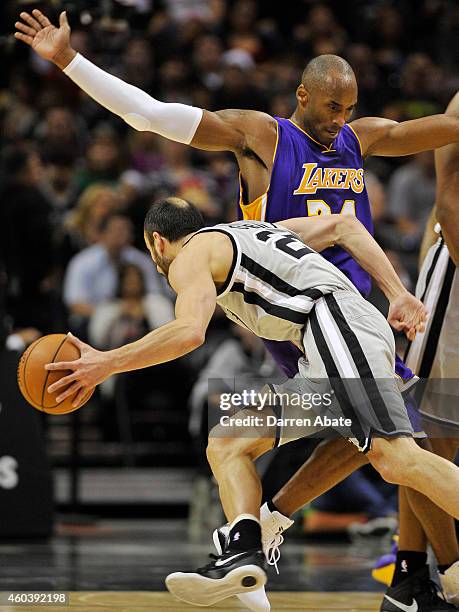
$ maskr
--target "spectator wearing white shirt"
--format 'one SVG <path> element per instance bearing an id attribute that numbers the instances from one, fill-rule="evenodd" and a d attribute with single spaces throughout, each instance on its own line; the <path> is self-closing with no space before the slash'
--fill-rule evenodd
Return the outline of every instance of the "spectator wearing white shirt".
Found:
<path id="1" fill-rule="evenodd" d="M 98 304 L 89 320 L 88 331 L 89 342 L 94 346 L 102 350 L 110 350 L 141 338 L 151 331 L 173 320 L 174 316 L 174 308 L 171 300 L 158 293 L 146 293 L 145 275 L 140 267 L 132 263 L 127 263 L 120 266 L 118 276 L 118 287 L 117 294 L 114 298 Z M 112 376 L 100 385 L 100 391 L 104 400 L 112 400 L 115 390 L 116 376 Z"/>
<path id="2" fill-rule="evenodd" d="M 70 327 L 77 333 L 86 337 L 86 328 L 89 317 L 93 314 L 97 305 L 113 298 L 117 295 L 119 267 L 123 264 L 131 263 L 137 265 L 144 273 L 146 293 L 159 294 L 170 297 L 169 290 L 163 278 L 159 275 L 148 256 L 132 246 L 132 223 L 127 217 L 118 214 L 114 214 L 103 220 L 101 229 L 99 242 L 84 249 L 70 260 L 64 279 L 63 299 L 69 311 L 69 317 Z"/>

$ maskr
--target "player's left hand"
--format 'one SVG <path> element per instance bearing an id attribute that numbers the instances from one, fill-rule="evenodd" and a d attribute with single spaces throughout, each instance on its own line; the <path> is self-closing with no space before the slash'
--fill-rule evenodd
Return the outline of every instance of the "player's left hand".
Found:
<path id="1" fill-rule="evenodd" d="M 410 341 L 414 340 L 416 333 L 424 331 L 428 313 L 422 302 L 406 290 L 390 302 L 388 321 L 394 329 L 404 332 Z"/>
<path id="2" fill-rule="evenodd" d="M 106 353 L 95 349 L 69 333 L 67 338 L 80 350 L 80 358 L 74 361 L 68 362 L 60 362 L 47 364 L 44 368 L 50 371 L 61 370 L 70 370 L 71 373 L 63 377 L 51 385 L 47 389 L 49 393 L 61 392 L 56 399 L 58 403 L 79 392 L 71 404 L 76 407 L 93 388 L 108 378 L 114 372 L 113 365 L 108 358 Z"/>

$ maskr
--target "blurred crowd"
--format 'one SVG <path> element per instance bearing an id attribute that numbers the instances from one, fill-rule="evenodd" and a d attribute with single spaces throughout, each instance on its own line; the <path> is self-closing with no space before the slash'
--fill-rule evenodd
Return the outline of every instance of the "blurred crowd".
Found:
<path id="1" fill-rule="evenodd" d="M 3 67 L 0 76 L 1 206 L 0 210 L 1 280 L 4 326 L 12 345 L 26 344 L 39 334 L 71 330 L 101 348 L 110 348 L 137 338 L 173 317 L 173 295 L 147 258 L 143 242 L 143 216 L 151 201 L 171 193 L 190 200 L 200 208 L 209 224 L 237 218 L 238 171 L 231 154 L 201 152 L 147 132 L 136 132 L 92 101 L 51 64 L 45 62 L 11 35 L 20 11 L 39 7 L 56 23 L 57 14 L 65 7 L 72 27 L 72 45 L 99 66 L 165 101 L 177 101 L 209 109 L 248 108 L 288 117 L 296 106 L 295 91 L 305 64 L 316 55 L 330 52 L 345 57 L 355 70 L 359 86 L 359 101 L 355 116 L 378 115 L 401 121 L 443 111 L 459 84 L 459 4 L 454 0 L 351 0 L 347 2 L 300 0 L 285 5 L 247 0 L 111 0 L 107 2 L 67 1 L 52 3 L 4 0 L 1 7 L 0 46 Z M 368 160 L 366 176 L 379 241 L 390 254 L 405 282 L 412 287 L 416 274 L 416 259 L 424 226 L 434 201 L 435 181 L 433 154 L 425 153 L 405 159 L 376 158 Z M 237 352 L 247 354 L 260 349 L 245 345 L 217 313 L 209 334 L 210 344 L 184 364 L 191 384 L 196 381 L 216 348 L 227 338 L 239 343 Z"/>
<path id="2" fill-rule="evenodd" d="M 68 327 L 88 339 L 88 326 L 100 303 L 121 298 L 120 264 L 133 264 L 145 273 L 140 291 L 172 300 L 170 292 L 149 263 L 144 252 L 142 230 L 143 213 L 154 198 L 173 193 L 197 203 L 209 223 L 235 219 L 238 187 L 237 169 L 230 154 L 200 152 L 149 133 L 136 132 L 92 101 L 59 71 L 10 36 L 21 8 L 32 9 L 40 2 L 4 2 L 2 52 L 4 56 L 0 103 L 1 139 L 1 190 L 2 274 L 11 329 L 35 327 L 43 333 Z M 295 107 L 295 91 L 302 69 L 311 57 L 325 52 L 343 55 L 355 69 L 359 85 L 359 101 L 356 116 L 377 115 L 402 120 L 442 111 L 459 84 L 459 55 L 457 39 L 459 8 L 452 0 L 425 0 L 417 4 L 415 17 L 411 2 L 379 0 L 370 2 L 330 3 L 306 0 L 292 3 L 289 12 L 251 0 L 174 0 L 95 3 L 63 1 L 55 10 L 67 8 L 73 31 L 72 45 L 100 66 L 165 101 L 178 101 L 207 108 L 252 108 L 287 117 Z M 370 159 L 367 178 L 378 237 L 409 284 L 414 281 L 416 252 L 434 198 L 435 178 L 431 152 L 405 159 Z M 147 321 L 147 313 L 138 309 L 137 315 Z"/>

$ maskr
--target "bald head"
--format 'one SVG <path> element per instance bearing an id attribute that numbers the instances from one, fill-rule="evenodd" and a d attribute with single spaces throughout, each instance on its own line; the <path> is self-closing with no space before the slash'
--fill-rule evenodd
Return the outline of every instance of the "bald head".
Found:
<path id="1" fill-rule="evenodd" d="M 356 86 L 356 80 L 354 72 L 352 68 L 346 60 L 336 55 L 327 54 L 317 56 L 310 61 L 305 68 L 302 74 L 301 82 L 308 91 L 312 91 L 316 89 Z"/>
<path id="2" fill-rule="evenodd" d="M 168 197 L 154 202 L 149 209 L 146 215 L 144 223 L 144 229 L 145 235 L 150 241 L 154 231 L 171 242 L 175 242 L 187 235 L 200 229 L 205 225 L 200 211 L 191 203 L 183 199 L 176 197 Z"/>

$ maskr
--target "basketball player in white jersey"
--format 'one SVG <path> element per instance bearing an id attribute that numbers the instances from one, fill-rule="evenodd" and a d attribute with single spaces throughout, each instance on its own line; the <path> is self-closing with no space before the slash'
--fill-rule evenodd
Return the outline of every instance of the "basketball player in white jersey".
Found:
<path id="1" fill-rule="evenodd" d="M 204 228 L 198 209 L 180 199 L 170 198 L 153 204 L 145 219 L 145 241 L 158 270 L 166 276 L 177 294 L 176 319 L 135 342 L 113 351 L 100 352 L 77 340 L 81 355 L 78 361 L 48 364 L 48 370 L 68 370 L 72 372 L 50 387 L 49 392 L 60 390 L 58 401 L 77 392 L 76 402 L 111 374 L 147 367 L 182 356 L 202 344 L 209 321 L 218 303 L 230 318 L 261 336 L 275 339 L 289 339 L 307 353 L 309 362 L 299 361 L 300 375 L 287 390 L 300 389 L 329 381 L 335 397 L 327 414 L 345 422 L 333 427 L 365 452 L 368 459 L 386 480 L 416 488 L 454 516 L 459 517 L 459 469 L 451 463 L 419 448 L 412 438 L 413 430 L 393 375 L 395 354 L 393 334 L 383 316 L 361 296 L 353 284 L 336 268 L 299 238 L 320 250 L 332 244 L 339 243 L 369 272 L 391 300 L 408 304 L 405 325 L 408 331 L 422 330 L 425 312 L 420 303 L 407 294 L 383 252 L 359 221 L 349 216 L 292 219 L 278 224 L 244 221 Z M 166 583 L 170 591 L 183 600 L 198 605 L 211 605 L 234 594 L 256 590 L 266 582 L 265 557 L 262 549 L 259 516 L 261 485 L 253 463 L 254 459 L 278 444 L 295 438 L 284 434 L 284 425 L 276 422 L 272 427 L 262 423 L 261 428 L 239 431 L 237 437 L 222 437 L 223 423 L 217 426 L 209 440 L 208 459 L 219 485 L 222 503 L 230 526 L 225 550 L 209 564 L 195 572 L 179 572 L 168 576 Z M 298 435 L 310 435 L 318 432 L 316 425 L 302 428 Z M 378 380 L 390 382 L 381 393 Z M 250 416 L 250 411 L 241 411 L 241 417 Z M 348 379 L 352 379 L 357 387 L 349 387 Z"/>

